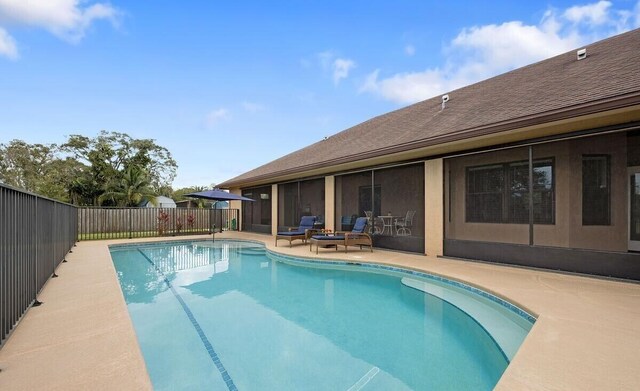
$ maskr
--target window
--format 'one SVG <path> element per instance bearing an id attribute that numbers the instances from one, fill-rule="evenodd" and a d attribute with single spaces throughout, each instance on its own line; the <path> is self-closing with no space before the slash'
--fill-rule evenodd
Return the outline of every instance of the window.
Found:
<path id="1" fill-rule="evenodd" d="M 467 168 L 466 177 L 466 222 L 525 224 L 529 222 L 529 166 L 527 161 L 521 161 L 487 166 L 471 167 Z M 541 159 L 533 162 L 533 186 L 534 224 L 554 224 L 554 206 L 553 159 Z"/>
<path id="2" fill-rule="evenodd" d="M 582 160 L 582 225 L 610 225 L 611 219 L 610 170 L 610 155 L 583 155 Z"/>
<path id="3" fill-rule="evenodd" d="M 498 223 L 502 222 L 503 208 L 504 178 L 504 171 L 502 166 L 487 166 L 483 167 L 475 167 L 467 169 L 467 187 L 466 210 L 466 217 L 468 222 L 477 222 Z"/>

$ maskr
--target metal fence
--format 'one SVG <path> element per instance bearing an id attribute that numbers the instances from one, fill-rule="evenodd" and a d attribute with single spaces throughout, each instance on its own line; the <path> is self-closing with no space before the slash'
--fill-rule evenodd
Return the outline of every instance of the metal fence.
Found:
<path id="1" fill-rule="evenodd" d="M 77 236 L 77 210 L 75 206 L 47 199 L 0 184 L 0 347 L 4 343 L 9 334 L 30 306 L 37 302 L 36 297 L 49 278 L 55 275 L 55 270 L 75 243 Z"/>
<path id="2" fill-rule="evenodd" d="M 39 303 L 36 297 L 50 277 L 56 277 L 55 270 L 78 240 L 128 238 L 198 234 L 208 234 L 216 230 L 237 230 L 239 209 L 157 208 L 104 208 L 92 207 L 80 208 L 25 192 L 0 184 L 0 347 L 4 344 L 9 334 L 30 306 Z"/>
<path id="3" fill-rule="evenodd" d="M 238 224 L 238 209 L 172 208 L 129 208 L 107 207 L 83 207 L 79 209 L 78 228 L 78 240 L 85 240 L 152 237 L 203 234 L 209 234 L 216 230 L 237 230 Z"/>

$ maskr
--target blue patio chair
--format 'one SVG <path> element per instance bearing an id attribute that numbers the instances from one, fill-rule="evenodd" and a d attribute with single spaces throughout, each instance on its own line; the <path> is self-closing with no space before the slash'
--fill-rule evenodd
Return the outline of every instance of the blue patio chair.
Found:
<path id="1" fill-rule="evenodd" d="M 281 232 L 277 232 L 276 237 L 275 244 L 276 248 L 278 240 L 283 239 L 288 240 L 290 244 L 290 248 L 292 245 L 292 241 L 299 239 L 306 243 L 306 242 L 314 231 L 314 227 L 316 220 L 316 216 L 303 216 L 300 222 L 299 227 L 294 229 L 290 228 L 289 231 Z"/>
<path id="2" fill-rule="evenodd" d="M 352 217 L 353 216 L 342 216 L 341 219 L 341 229 L 343 230 L 348 229 L 352 229 L 354 220 Z"/>
<path id="3" fill-rule="evenodd" d="M 369 246 L 372 253 L 372 238 L 366 231 L 368 223 L 368 217 L 358 217 L 355 222 L 353 229 L 350 232 L 338 231 L 332 234 L 312 235 L 310 241 L 310 252 L 314 244 L 316 245 L 316 253 L 318 253 L 318 248 L 321 246 L 325 247 L 330 246 L 335 246 L 337 252 L 339 244 L 345 246 L 345 253 L 348 252 L 348 246 L 357 245 L 362 249 L 362 246 Z"/>

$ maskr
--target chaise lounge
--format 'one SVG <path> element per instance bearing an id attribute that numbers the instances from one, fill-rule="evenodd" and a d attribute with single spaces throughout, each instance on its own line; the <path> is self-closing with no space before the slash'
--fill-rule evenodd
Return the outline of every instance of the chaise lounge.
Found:
<path id="1" fill-rule="evenodd" d="M 372 239 L 370 235 L 365 232 L 368 224 L 368 217 L 358 217 L 351 232 L 344 232 L 338 231 L 333 234 L 313 235 L 310 240 L 310 251 L 312 251 L 313 245 L 316 244 L 316 253 L 318 253 L 318 248 L 321 247 L 335 246 L 337 252 L 339 244 L 345 246 L 345 253 L 348 252 L 348 246 L 359 245 L 361 250 L 363 246 L 369 246 L 372 253 Z"/>
<path id="2" fill-rule="evenodd" d="M 316 221 L 316 216 L 303 216 L 301 220 L 298 228 L 294 229 L 290 228 L 289 231 L 277 232 L 275 242 L 276 248 L 278 240 L 284 239 L 289 241 L 291 248 L 292 246 L 292 241 L 299 239 L 305 243 L 310 237 L 313 232 L 314 225 Z"/>

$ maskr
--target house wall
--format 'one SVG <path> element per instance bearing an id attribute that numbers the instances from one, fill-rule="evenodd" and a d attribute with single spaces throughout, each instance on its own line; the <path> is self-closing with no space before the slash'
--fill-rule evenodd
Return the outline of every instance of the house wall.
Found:
<path id="1" fill-rule="evenodd" d="M 278 185 L 274 183 L 271 187 L 271 204 L 272 202 L 271 211 L 271 232 L 272 236 L 276 236 L 278 231 L 278 202 L 279 198 L 278 191 Z"/>
<path id="2" fill-rule="evenodd" d="M 240 201 L 233 201 L 233 200 L 229 202 L 229 208 L 232 209 L 237 209 L 238 211 L 238 215 L 237 228 L 240 232 L 241 231 L 243 227 L 242 220 L 243 222 L 243 213 L 242 202 Z M 242 195 L 242 192 L 241 188 L 232 188 L 228 190 L 232 194 L 238 195 Z"/>
<path id="3" fill-rule="evenodd" d="M 335 219 L 331 217 L 335 215 L 336 206 L 335 187 L 335 176 L 326 176 L 325 179 L 325 229 L 335 231 Z"/>
<path id="4" fill-rule="evenodd" d="M 435 159 L 424 162 L 425 180 L 424 184 L 425 188 L 424 192 L 425 196 L 425 220 L 424 224 L 425 234 L 425 251 L 426 255 L 439 256 L 443 255 L 444 211 L 444 202 L 443 195 L 444 181 L 443 168 L 444 164 L 443 159 Z"/>
<path id="5" fill-rule="evenodd" d="M 535 245 L 611 251 L 627 251 L 627 229 L 628 225 L 626 169 L 627 165 L 627 138 L 624 133 L 578 139 L 538 145 L 533 148 L 533 158 L 554 158 L 555 206 L 555 224 L 534 224 L 533 240 Z M 528 148 L 514 149 L 449 159 L 445 163 L 445 169 L 450 185 L 445 190 L 445 237 L 450 239 L 519 244 L 529 244 L 529 224 L 519 224 L 470 223 L 465 221 L 465 192 L 466 168 L 481 165 L 509 162 L 528 159 Z M 611 224 L 599 226 L 582 226 L 582 156 L 586 154 L 607 154 L 611 156 Z"/>

